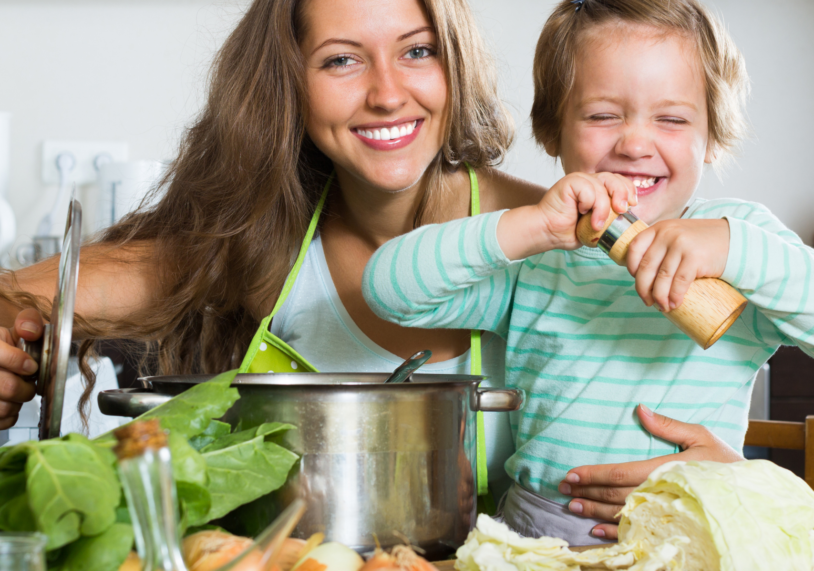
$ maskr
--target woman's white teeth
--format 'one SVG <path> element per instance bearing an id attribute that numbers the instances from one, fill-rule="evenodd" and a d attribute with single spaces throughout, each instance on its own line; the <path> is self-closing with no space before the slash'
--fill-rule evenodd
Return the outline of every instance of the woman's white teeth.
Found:
<path id="1" fill-rule="evenodd" d="M 652 177 L 644 179 L 639 178 L 633 179 L 633 183 L 635 187 L 640 188 L 648 188 L 652 186 L 656 183 L 657 177 Z"/>
<path id="2" fill-rule="evenodd" d="M 406 136 L 413 133 L 417 125 L 417 121 L 412 122 L 389 128 L 384 128 L 369 130 L 365 130 L 357 129 L 356 132 L 366 138 L 376 140 L 391 140 Z"/>

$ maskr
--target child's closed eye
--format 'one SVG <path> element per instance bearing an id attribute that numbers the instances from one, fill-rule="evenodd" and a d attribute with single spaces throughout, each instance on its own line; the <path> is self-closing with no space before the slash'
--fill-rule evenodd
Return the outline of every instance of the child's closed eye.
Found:
<path id="1" fill-rule="evenodd" d="M 614 120 L 619 118 L 617 116 L 609 114 L 596 114 L 588 116 L 588 120 L 592 122 L 601 122 Z"/>
<path id="2" fill-rule="evenodd" d="M 690 123 L 685 119 L 678 117 L 661 117 L 658 121 L 671 124 L 682 125 Z"/>

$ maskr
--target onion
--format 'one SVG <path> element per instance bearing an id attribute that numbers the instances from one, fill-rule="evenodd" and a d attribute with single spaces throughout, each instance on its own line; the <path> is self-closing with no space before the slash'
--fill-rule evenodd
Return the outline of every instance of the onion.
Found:
<path id="1" fill-rule="evenodd" d="M 184 538 L 182 546 L 183 557 L 190 571 L 214 571 L 220 567 L 228 564 L 253 544 L 253 539 L 237 536 L 220 531 L 210 530 L 196 533 Z M 235 570 L 242 569 L 248 571 L 252 569 L 252 563 L 259 561 L 260 553 L 253 553 L 248 555 Z"/>
<path id="2" fill-rule="evenodd" d="M 284 541 L 279 555 L 276 562 L 281 571 L 290 571 L 296 564 L 301 559 L 324 541 L 324 533 L 316 533 L 307 540 L 288 538 Z"/>
<path id="3" fill-rule="evenodd" d="M 358 571 L 364 564 L 362 558 L 354 551 L 341 543 L 335 542 L 330 542 L 318 546 L 307 554 L 304 559 L 295 565 L 292 571 Z"/>
<path id="4" fill-rule="evenodd" d="M 372 556 L 359 571 L 438 571 L 437 568 L 420 556 L 410 547 L 406 545 L 397 545 L 389 553 L 377 548 Z"/>

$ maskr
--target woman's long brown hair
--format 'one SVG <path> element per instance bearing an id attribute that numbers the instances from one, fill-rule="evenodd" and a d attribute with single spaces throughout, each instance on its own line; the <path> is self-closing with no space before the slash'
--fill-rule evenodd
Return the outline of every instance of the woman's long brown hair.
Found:
<path id="1" fill-rule="evenodd" d="M 277 297 L 294 259 L 321 190 L 333 166 L 308 138 L 304 123 L 305 79 L 299 40 L 304 27 L 303 0 L 256 0 L 226 41 L 213 64 L 207 105 L 182 139 L 180 151 L 156 193 L 163 193 L 153 206 L 143 206 L 103 233 L 96 243 L 136 251 L 144 243 L 145 258 L 153 263 L 163 290 L 152 307 L 115 323 L 80 321 L 80 327 L 89 338 L 80 348 L 80 357 L 91 351 L 94 339 L 127 338 L 147 342 L 160 374 L 215 373 L 238 366 L 262 317 L 247 308 L 266 307 Z M 440 57 L 449 85 L 446 142 L 428 170 L 428 188 L 416 214 L 415 225 L 434 218 L 435 204 L 444 187 L 444 172 L 456 169 L 465 161 L 475 168 L 499 164 L 513 138 L 512 120 L 498 98 L 494 69 L 479 36 L 466 0 L 424 0 L 428 15 L 436 30 Z M 6 297 L 21 305 L 47 309 L 27 294 L 10 292 Z M 89 396 L 93 381 L 91 373 L 84 400 Z"/>

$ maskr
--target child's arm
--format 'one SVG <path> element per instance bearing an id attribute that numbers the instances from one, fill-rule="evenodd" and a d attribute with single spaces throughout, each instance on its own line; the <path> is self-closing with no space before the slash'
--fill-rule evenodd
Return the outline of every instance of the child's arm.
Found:
<path id="1" fill-rule="evenodd" d="M 687 214 L 691 219 L 671 220 L 655 224 L 634 239 L 628 254 L 628 268 L 635 277 L 637 290 L 647 304 L 656 303 L 662 307 L 679 304 L 690 283 L 697 277 L 719 277 L 737 288 L 759 311 L 766 321 L 747 311 L 741 319 L 751 320 L 752 326 L 768 345 L 795 344 L 814 357 L 814 250 L 806 245 L 762 205 L 728 199 L 704 202 Z"/>
<path id="2" fill-rule="evenodd" d="M 564 177 L 550 189 L 539 204 L 457 220 L 441 225 L 429 225 L 390 241 L 376 252 L 366 267 L 362 285 L 365 299 L 376 314 L 389 321 L 411 327 L 482 329 L 493 331 L 505 337 L 514 285 L 520 266 L 510 262 L 555 248 L 574 249 L 580 246 L 575 234 L 576 223 L 581 213 L 594 209 L 593 224 L 599 230 L 610 211 L 610 193 L 615 209 L 627 210 L 628 200 L 635 202 L 635 187 L 622 176 L 608 174 L 588 175 L 577 173 Z"/>

